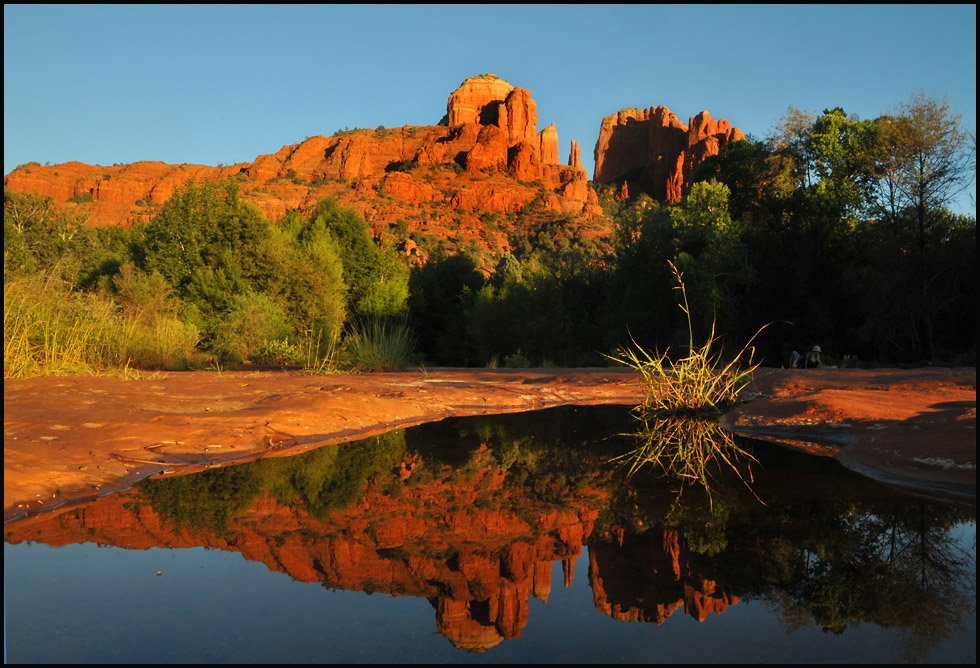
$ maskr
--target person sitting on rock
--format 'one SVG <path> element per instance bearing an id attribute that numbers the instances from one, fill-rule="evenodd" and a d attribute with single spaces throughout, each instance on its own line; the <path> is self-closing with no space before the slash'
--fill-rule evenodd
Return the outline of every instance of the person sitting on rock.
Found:
<path id="1" fill-rule="evenodd" d="M 822 366 L 821 359 L 821 355 L 822 351 L 819 345 L 815 345 L 805 357 L 803 365 L 804 368 L 818 368 Z"/>

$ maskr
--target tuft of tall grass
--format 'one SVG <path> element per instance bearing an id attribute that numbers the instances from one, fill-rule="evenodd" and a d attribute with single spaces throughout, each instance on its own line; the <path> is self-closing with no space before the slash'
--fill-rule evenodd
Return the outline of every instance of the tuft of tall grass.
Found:
<path id="1" fill-rule="evenodd" d="M 710 502 L 712 473 L 730 469 L 752 490 L 740 469 L 740 459 L 757 460 L 716 423 L 704 418 L 720 415 L 742 400 L 742 393 L 751 382 L 758 365 L 751 364 L 754 351 L 750 344 L 766 327 L 761 328 L 730 361 L 724 363 L 713 323 L 707 342 L 699 347 L 695 345 L 690 310 L 682 275 L 670 262 L 682 298 L 680 307 L 687 317 L 689 342 L 687 355 L 675 360 L 669 357 L 668 352 L 651 354 L 632 341 L 635 349 L 620 348 L 618 357 L 610 358 L 630 366 L 639 373 L 643 387 L 643 402 L 633 410 L 642 426 L 634 435 L 640 443 L 635 449 L 617 458 L 629 463 L 629 477 L 647 465 L 661 468 L 666 475 L 680 481 L 681 490 L 694 483 L 704 487 Z M 745 367 L 740 366 L 742 358 L 747 358 Z"/>
<path id="2" fill-rule="evenodd" d="M 63 375 L 93 373 L 108 370 L 127 370 L 133 366 L 141 368 L 185 368 L 198 340 L 197 330 L 179 321 L 175 316 L 163 314 L 145 317 L 138 315 L 123 316 L 113 300 L 94 294 L 75 292 L 61 280 L 50 276 L 36 276 L 4 284 L 4 378 L 18 378 L 43 375 Z"/>
<path id="3" fill-rule="evenodd" d="M 351 323 L 343 344 L 343 358 L 347 364 L 364 371 L 385 371 L 400 370 L 412 364 L 416 358 L 416 337 L 405 318 L 393 318 L 377 317 Z"/>
<path id="4" fill-rule="evenodd" d="M 690 310 L 682 275 L 673 264 L 669 263 L 678 282 L 674 289 L 679 290 L 682 296 L 681 308 L 686 315 L 689 335 L 688 355 L 672 360 L 668 349 L 661 353 L 650 353 L 634 342 L 632 348 L 620 348 L 616 356 L 606 356 L 639 372 L 645 398 L 638 411 L 644 415 L 702 416 L 723 413 L 739 402 L 743 391 L 752 381 L 753 375 L 759 365 L 752 365 L 754 350 L 751 344 L 767 325 L 760 328 L 744 347 L 728 362 L 724 362 L 713 323 L 707 343 L 699 347 L 695 345 Z M 741 367 L 741 360 L 747 357 L 747 366 Z"/>
<path id="5" fill-rule="evenodd" d="M 186 370 L 189 366 L 190 360 L 197 354 L 196 347 L 200 337 L 197 328 L 193 325 L 182 322 L 176 315 L 161 313 L 141 313 L 134 315 L 127 315 L 118 316 L 121 327 L 114 340 L 114 352 L 106 361 L 112 366 L 126 365 L 144 369 Z"/>
<path id="6" fill-rule="evenodd" d="M 300 352 L 300 361 L 306 372 L 314 374 L 326 374 L 335 372 L 338 366 L 339 356 L 339 350 L 338 335 L 329 333 L 325 333 L 323 328 L 317 328 L 315 337 L 312 330 L 305 331 L 297 345 Z"/>

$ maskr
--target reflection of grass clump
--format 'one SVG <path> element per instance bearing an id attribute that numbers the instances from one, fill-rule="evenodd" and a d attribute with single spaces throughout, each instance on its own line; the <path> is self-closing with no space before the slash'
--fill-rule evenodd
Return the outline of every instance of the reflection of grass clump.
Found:
<path id="1" fill-rule="evenodd" d="M 614 359 L 638 371 L 644 386 L 643 404 L 639 408 L 642 415 L 651 413 L 659 415 L 691 415 L 720 414 L 739 402 L 741 393 L 751 381 L 752 374 L 758 367 L 751 364 L 754 348 L 750 347 L 758 332 L 728 364 L 722 362 L 722 351 L 714 352 L 713 347 L 718 340 L 713 325 L 708 341 L 700 348 L 695 347 L 691 317 L 686 292 L 681 273 L 671 264 L 683 301 L 681 307 L 687 318 L 689 334 L 689 354 L 679 360 L 671 360 L 666 351 L 661 354 L 651 354 L 636 344 L 636 349 L 622 348 Z M 747 354 L 749 367 L 740 368 L 739 360 Z"/>
<path id="2" fill-rule="evenodd" d="M 629 476 L 648 464 L 660 467 L 670 476 L 680 480 L 682 492 L 685 485 L 700 484 L 710 494 L 709 480 L 713 469 L 731 468 L 748 487 L 739 467 L 739 457 L 755 458 L 737 444 L 732 436 L 704 417 L 721 414 L 739 402 L 743 391 L 750 383 L 758 365 L 752 365 L 752 341 L 762 329 L 727 363 L 723 362 L 721 350 L 712 350 L 717 340 L 713 324 L 708 340 L 702 347 L 695 347 L 690 310 L 681 273 L 671 264 L 682 298 L 681 308 L 687 317 L 690 350 L 686 356 L 673 361 L 666 352 L 652 355 L 637 345 L 635 349 L 621 349 L 617 360 L 636 370 L 640 375 L 644 388 L 643 403 L 634 410 L 643 426 L 637 435 L 641 445 L 617 459 L 629 461 Z M 748 354 L 748 367 L 742 368 L 739 361 Z"/>
<path id="3" fill-rule="evenodd" d="M 738 445 L 733 436 L 722 429 L 715 422 L 693 419 L 654 418 L 650 420 L 642 418 L 643 427 L 636 435 L 640 444 L 633 450 L 617 457 L 612 461 L 622 461 L 629 466 L 627 476 L 632 476 L 646 465 L 661 468 L 667 475 L 680 481 L 682 493 L 685 486 L 696 484 L 704 487 L 710 499 L 712 478 L 730 468 L 748 488 L 751 478 L 751 470 L 747 471 L 750 479 L 746 480 L 740 468 L 740 458 L 745 458 L 751 462 L 757 462 L 752 454 Z"/>

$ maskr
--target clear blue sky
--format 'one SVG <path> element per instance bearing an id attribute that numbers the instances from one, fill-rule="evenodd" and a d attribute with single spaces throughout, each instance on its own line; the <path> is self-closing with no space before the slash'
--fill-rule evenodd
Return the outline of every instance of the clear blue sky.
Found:
<path id="1" fill-rule="evenodd" d="M 593 174 L 593 150 L 602 118 L 626 107 L 668 106 L 684 122 L 703 109 L 763 139 L 790 106 L 817 112 L 838 106 L 862 119 L 877 117 L 917 92 L 948 99 L 968 130 L 976 129 L 976 5 L 712 6 L 577 5 L 295 6 L 92 6 L 4 5 L 4 174 L 23 162 L 81 162 L 106 165 L 144 160 L 215 165 L 248 161 L 314 134 L 329 135 L 341 128 L 436 124 L 444 114 L 448 95 L 468 76 L 490 72 L 530 91 L 537 104 L 540 129 L 555 121 L 564 162 L 571 138 L 580 142 L 584 166 Z M 959 208 L 975 215 L 975 198 Z"/>

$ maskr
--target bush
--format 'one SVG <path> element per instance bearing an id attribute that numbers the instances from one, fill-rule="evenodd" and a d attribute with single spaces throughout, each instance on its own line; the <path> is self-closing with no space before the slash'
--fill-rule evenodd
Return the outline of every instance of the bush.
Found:
<path id="1" fill-rule="evenodd" d="M 404 318 L 371 318 L 364 322 L 351 324 L 344 345 L 344 358 L 346 363 L 360 370 L 369 371 L 384 371 L 401 370 L 416 361 L 416 337 Z"/>
<path id="2" fill-rule="evenodd" d="M 253 293 L 233 296 L 231 311 L 220 319 L 215 328 L 214 351 L 228 361 L 247 361 L 268 342 L 284 339 L 291 333 L 281 308 L 265 295 Z"/>
<path id="3" fill-rule="evenodd" d="M 530 361 L 522 352 L 519 348 L 515 353 L 505 356 L 504 363 L 507 368 L 528 368 L 532 366 Z"/>

